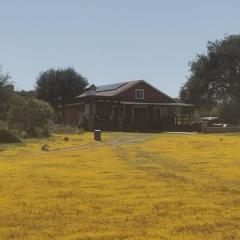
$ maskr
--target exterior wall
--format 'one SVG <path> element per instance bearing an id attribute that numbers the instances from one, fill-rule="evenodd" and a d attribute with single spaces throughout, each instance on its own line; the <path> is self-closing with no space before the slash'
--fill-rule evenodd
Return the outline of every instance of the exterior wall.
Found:
<path id="1" fill-rule="evenodd" d="M 85 105 L 67 105 L 64 110 L 65 118 L 65 120 L 67 124 L 75 124 L 79 121 L 80 117 L 80 112 L 83 112 L 84 106 Z"/>
<path id="2" fill-rule="evenodd" d="M 100 117 L 109 117 L 112 113 L 112 106 L 113 104 L 109 102 L 97 102 L 96 105 L 96 115 Z"/>
<path id="3" fill-rule="evenodd" d="M 112 129 L 111 128 L 110 117 L 112 113 L 112 103 L 108 102 L 96 102 L 96 112 L 95 121 L 94 125 L 95 129 L 108 130 L 114 130 Z"/>
<path id="4" fill-rule="evenodd" d="M 141 82 L 133 87 L 118 95 L 122 100 L 123 101 L 137 102 L 160 103 L 169 103 L 174 102 L 172 99 L 166 96 L 149 85 L 143 82 Z M 143 100 L 137 99 L 135 97 L 135 90 L 138 89 L 144 89 L 144 98 Z"/>

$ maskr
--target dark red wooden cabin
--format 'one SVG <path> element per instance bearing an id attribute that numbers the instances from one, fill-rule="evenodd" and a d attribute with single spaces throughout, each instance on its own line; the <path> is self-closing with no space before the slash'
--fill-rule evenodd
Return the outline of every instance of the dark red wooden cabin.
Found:
<path id="1" fill-rule="evenodd" d="M 92 85 L 86 88 L 86 92 L 76 98 L 73 103 L 69 104 L 65 107 L 65 118 L 67 123 L 82 125 L 86 129 L 91 130 L 95 129 L 132 131 L 134 130 L 145 131 L 154 130 L 152 131 L 170 130 L 174 130 L 186 127 L 190 124 L 194 107 L 193 105 L 178 102 L 164 93 L 149 84 L 143 80 L 138 80 L 136 81 L 132 81 L 96 87 Z"/>

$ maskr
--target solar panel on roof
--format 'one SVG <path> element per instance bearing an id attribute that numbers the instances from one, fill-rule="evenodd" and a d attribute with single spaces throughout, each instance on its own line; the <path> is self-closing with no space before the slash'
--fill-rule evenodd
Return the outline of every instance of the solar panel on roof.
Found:
<path id="1" fill-rule="evenodd" d="M 128 83 L 125 82 L 123 83 L 110 84 L 108 85 L 98 86 L 96 91 L 98 92 L 107 91 L 114 90 L 119 88 L 125 85 L 126 84 Z"/>

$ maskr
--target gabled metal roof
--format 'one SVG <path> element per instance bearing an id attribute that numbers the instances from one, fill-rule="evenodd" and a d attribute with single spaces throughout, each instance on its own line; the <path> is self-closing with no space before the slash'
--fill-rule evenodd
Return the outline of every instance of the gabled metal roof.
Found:
<path id="1" fill-rule="evenodd" d="M 121 83 L 110 84 L 106 85 L 98 86 L 97 87 L 96 91 L 99 92 L 114 90 L 119 88 L 122 87 L 122 86 L 127 84 L 127 82 L 123 82 Z"/>
<path id="2" fill-rule="evenodd" d="M 114 97 L 124 91 L 140 82 L 144 81 L 142 80 L 138 80 L 134 81 L 125 82 L 113 84 L 98 86 L 97 87 L 96 92 L 96 96 L 109 97 Z M 82 94 L 76 97 L 79 98 L 86 97 L 87 95 L 86 91 L 85 93 Z"/>
<path id="3" fill-rule="evenodd" d="M 174 99 L 169 96 L 158 89 L 154 87 L 145 81 L 143 80 L 134 80 L 136 81 L 131 81 L 113 84 L 100 86 L 97 87 L 95 96 L 104 97 L 116 97 L 123 92 L 133 87 L 139 83 L 144 83 L 146 84 L 155 90 L 169 99 L 173 102 L 177 102 Z M 79 96 L 76 97 L 78 98 L 83 98 L 88 96 L 87 91 Z"/>

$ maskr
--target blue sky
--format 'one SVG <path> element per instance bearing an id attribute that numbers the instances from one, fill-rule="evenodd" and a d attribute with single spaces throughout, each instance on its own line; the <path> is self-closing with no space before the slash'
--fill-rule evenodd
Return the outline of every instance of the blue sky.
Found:
<path id="1" fill-rule="evenodd" d="M 240 30 L 239 0 L 161 0 L 16 0 L 0 0 L 0 62 L 3 72 L 9 72 L 15 84 L 17 89 L 33 89 L 37 77 L 40 72 L 50 68 L 73 67 L 91 82 L 97 85 L 140 79 L 144 79 L 173 97 L 177 96 L 181 85 L 185 82 L 189 73 L 188 62 L 195 58 L 196 54 L 204 52 L 207 41 L 221 38 L 226 34 L 238 34 Z"/>

